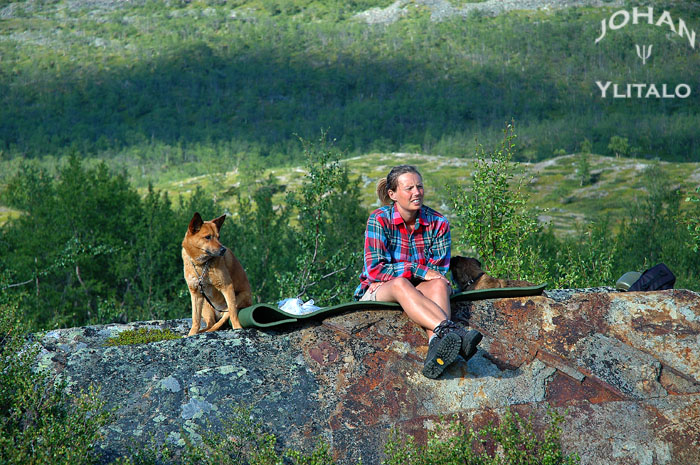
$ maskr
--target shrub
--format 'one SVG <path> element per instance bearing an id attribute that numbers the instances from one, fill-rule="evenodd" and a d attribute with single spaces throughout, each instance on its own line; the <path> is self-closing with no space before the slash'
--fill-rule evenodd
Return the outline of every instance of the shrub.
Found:
<path id="1" fill-rule="evenodd" d="M 395 431 L 386 445 L 385 450 L 387 457 L 383 463 L 387 465 L 450 465 L 455 464 L 478 465 L 572 465 L 581 462 L 577 454 L 566 455 L 562 450 L 560 441 L 562 416 L 550 409 L 550 423 L 540 439 L 535 432 L 531 419 L 526 421 L 517 414 L 507 410 L 498 425 L 490 424 L 477 432 L 456 420 L 430 434 L 425 446 L 418 445 L 412 436 L 402 437 Z"/>
<path id="2" fill-rule="evenodd" d="M 149 187 L 146 197 L 141 198 L 123 173 L 111 172 L 103 162 L 92 168 L 74 156 L 53 175 L 28 163 L 23 165 L 11 176 L 3 193 L 13 207 L 22 211 L 22 216 L 10 221 L 0 229 L 0 269 L 5 269 L 15 283 L 23 283 L 7 291 L 23 299 L 24 318 L 29 318 L 33 329 L 73 326 L 139 319 L 165 318 L 181 315 L 175 303 L 179 301 L 184 305 L 190 300 L 179 292 L 184 289 L 180 256 L 180 242 L 193 211 L 199 211 L 206 218 L 214 218 L 214 202 L 199 188 L 186 200 L 181 197 L 179 203 L 173 206 L 168 196 Z M 23 292 L 27 285 L 33 285 L 33 293 Z"/>
<path id="3" fill-rule="evenodd" d="M 582 153 L 577 156 L 576 161 L 576 167 L 577 173 L 579 180 L 579 185 L 582 187 L 591 184 L 591 176 L 589 154 L 587 153 Z"/>
<path id="4" fill-rule="evenodd" d="M 74 396 L 67 393 L 65 383 L 55 380 L 46 371 L 35 369 L 39 347 L 26 338 L 16 303 L 8 303 L 7 294 L 2 292 L 0 296 L 0 463 L 29 465 L 46 463 L 78 465 L 96 463 L 96 457 L 92 450 L 100 436 L 100 428 L 108 422 L 109 414 L 103 410 L 104 402 L 100 400 L 96 391 L 92 389 Z"/>
<path id="5" fill-rule="evenodd" d="M 513 124 L 508 124 L 503 133 L 504 137 L 499 148 L 488 153 L 481 147 L 477 148 L 475 167 L 472 176 L 471 191 L 464 187 L 451 193 L 455 218 L 453 230 L 453 241 L 458 248 L 474 250 L 491 274 L 535 281 L 542 281 L 546 279 L 546 274 L 539 262 L 537 251 L 530 244 L 529 238 L 536 234 L 540 228 L 534 212 L 527 207 L 527 197 L 524 190 L 524 179 L 516 176 L 517 163 L 512 161 L 515 150 L 514 140 L 515 136 Z"/>
<path id="6" fill-rule="evenodd" d="M 507 409 L 498 425 L 491 423 L 482 429 L 475 431 L 456 420 L 438 425 L 437 431 L 431 432 L 426 445 L 419 445 L 413 436 L 401 435 L 394 429 L 384 447 L 385 456 L 384 465 L 573 465 L 581 462 L 577 454 L 564 454 L 561 443 L 561 424 L 565 417 L 553 410 L 548 410 L 549 422 L 543 433 L 538 435 L 535 431 L 532 418 L 525 419 Z M 303 465 L 336 465 L 329 446 L 324 440 L 319 440 L 314 450 L 307 454 L 294 449 L 279 450 L 275 436 L 265 430 L 264 426 L 253 419 L 251 408 L 236 407 L 230 418 L 223 421 L 224 428 L 221 433 L 212 432 L 211 428 L 195 428 L 191 436 L 183 434 L 185 448 L 179 452 L 165 444 L 154 444 L 150 447 L 138 449 L 130 457 L 124 457 L 117 461 L 117 465 L 154 465 L 162 463 L 175 463 L 185 465 L 280 465 L 284 464 Z"/>
<path id="7" fill-rule="evenodd" d="M 558 241 L 553 256 L 553 261 L 549 267 L 553 286 L 559 288 L 581 288 L 611 285 L 619 276 L 615 276 L 614 261 L 617 248 L 615 237 L 610 233 L 606 220 L 598 223 L 591 223 L 580 231 L 575 236 Z"/>
<path id="8" fill-rule="evenodd" d="M 688 204 L 681 208 L 681 193 L 672 183 L 663 166 L 658 163 L 650 165 L 640 176 L 643 187 L 616 235 L 607 218 L 599 218 L 570 237 L 558 238 L 551 232 L 544 232 L 538 223 L 534 211 L 526 208 L 528 197 L 524 192 L 524 179 L 516 177 L 517 163 L 512 161 L 515 135 L 511 124 L 504 131 L 503 143 L 491 153 L 478 148 L 471 186 L 452 193 L 454 211 L 453 244 L 463 251 L 472 250 L 480 257 L 488 273 L 501 277 L 518 278 L 536 282 L 547 282 L 555 287 L 583 288 L 614 284 L 616 278 L 631 270 L 641 271 L 664 261 L 677 275 L 677 287 L 697 288 L 699 277 L 696 270 L 700 268 L 700 255 L 688 252 L 700 250 L 699 196 L 691 194 L 686 197 Z M 581 154 L 577 164 L 582 184 L 591 179 L 587 154 Z"/>
<path id="9" fill-rule="evenodd" d="M 268 302 L 286 297 L 314 298 L 317 303 L 324 306 L 346 301 L 352 294 L 361 265 L 359 259 L 362 250 L 363 226 L 366 221 L 366 212 L 361 205 L 358 183 L 349 179 L 346 168 L 338 162 L 340 155 L 327 140 L 323 132 L 317 141 L 311 142 L 301 139 L 305 158 L 305 175 L 300 186 L 293 190 L 270 175 L 264 178 L 262 167 L 253 165 L 243 167 L 241 188 L 235 193 L 238 206 L 236 213 L 236 237 L 245 244 L 237 254 L 245 268 L 255 292 L 254 298 L 259 302 Z"/>
<path id="10" fill-rule="evenodd" d="M 248 167 L 241 175 L 242 183 L 252 179 L 235 194 L 237 206 L 235 217 L 238 242 L 245 246 L 237 248 L 236 254 L 244 268 L 254 291 L 253 298 L 258 302 L 272 301 L 279 296 L 277 276 L 285 272 L 293 260 L 293 255 L 296 245 L 290 226 L 291 210 L 285 205 L 276 204 L 275 197 L 280 198 L 287 188 L 271 175 L 266 178 L 262 176 L 262 169 L 257 167 Z"/>
<path id="11" fill-rule="evenodd" d="M 634 203 L 630 206 L 628 216 L 623 223 L 616 238 L 618 252 L 615 256 L 615 266 L 618 274 L 633 270 L 642 271 L 660 262 L 665 262 L 677 277 L 676 287 L 696 288 L 700 283 L 697 270 L 700 269 L 700 254 L 690 252 L 693 247 L 693 218 L 697 218 L 700 210 L 692 207 L 697 205 L 691 202 L 688 210 L 684 212 L 681 208 L 682 195 L 678 187 L 673 184 L 663 165 L 655 163 L 645 169 L 640 178 L 644 188 Z"/>
<path id="12" fill-rule="evenodd" d="M 589 154 L 592 153 L 593 147 L 591 142 L 588 138 L 584 138 L 584 139 L 580 144 L 580 149 L 581 153 L 585 154 Z"/>
<path id="13" fill-rule="evenodd" d="M 629 142 L 628 138 L 624 138 L 619 136 L 612 136 L 608 145 L 608 149 L 612 151 L 616 157 L 626 156 L 630 153 L 630 149 Z"/>
<path id="14" fill-rule="evenodd" d="M 690 203 L 695 204 L 694 213 L 690 213 L 686 215 L 686 222 L 687 228 L 691 236 L 691 240 L 690 245 L 696 254 L 700 248 L 700 212 L 698 212 L 698 207 L 700 207 L 700 187 L 698 187 L 693 195 L 689 195 L 685 200 Z"/>
<path id="15" fill-rule="evenodd" d="M 297 246 L 292 260 L 292 269 L 281 274 L 278 283 L 281 297 L 308 297 L 313 295 L 318 302 L 328 305 L 348 300 L 358 282 L 354 279 L 359 273 L 361 252 L 363 248 L 363 227 L 366 221 L 366 213 L 360 204 L 358 183 L 350 181 L 347 171 L 339 162 L 339 153 L 332 150 L 326 140 L 326 136 L 323 132 L 315 144 L 302 139 L 306 161 L 307 173 L 301 186 L 296 192 L 289 192 L 286 203 L 297 212 L 298 224 L 292 233 Z"/>

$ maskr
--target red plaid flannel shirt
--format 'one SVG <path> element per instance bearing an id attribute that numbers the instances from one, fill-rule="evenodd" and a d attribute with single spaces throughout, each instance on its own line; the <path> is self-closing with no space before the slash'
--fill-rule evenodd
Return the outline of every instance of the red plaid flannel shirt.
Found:
<path id="1" fill-rule="evenodd" d="M 353 295 L 358 301 L 373 282 L 387 281 L 399 277 L 423 280 L 428 270 L 432 269 L 445 275 L 449 269 L 451 241 L 449 224 L 446 218 L 434 210 L 426 206 L 422 206 L 413 232 L 409 232 L 399 212 L 391 204 L 380 208 L 371 213 L 367 223 L 364 251 L 364 267 L 360 277 L 360 284 Z"/>

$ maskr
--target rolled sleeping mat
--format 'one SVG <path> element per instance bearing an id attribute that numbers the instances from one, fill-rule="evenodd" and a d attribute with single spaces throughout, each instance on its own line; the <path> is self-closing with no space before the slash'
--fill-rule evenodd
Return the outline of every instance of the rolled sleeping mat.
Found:
<path id="1" fill-rule="evenodd" d="M 321 319 L 348 311 L 385 310 L 401 310 L 400 304 L 394 302 L 372 301 L 354 301 L 322 308 L 313 312 L 301 315 L 286 313 L 273 304 L 262 303 L 241 309 L 238 314 L 241 325 L 245 328 L 270 328 L 310 320 Z M 512 288 L 504 288 L 484 289 L 461 292 L 451 296 L 451 303 L 488 299 L 534 296 L 540 295 L 545 291 L 546 283 L 536 286 Z"/>

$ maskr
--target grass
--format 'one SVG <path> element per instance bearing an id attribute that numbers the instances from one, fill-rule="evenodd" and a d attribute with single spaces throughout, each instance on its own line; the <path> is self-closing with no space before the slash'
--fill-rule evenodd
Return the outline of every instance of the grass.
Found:
<path id="1" fill-rule="evenodd" d="M 561 235 L 575 232 L 578 223 L 583 224 L 608 216 L 613 222 L 620 220 L 645 187 L 640 177 L 641 170 L 653 163 L 647 160 L 608 157 L 597 155 L 590 155 L 591 171 L 601 173 L 594 184 L 581 187 L 576 176 L 576 154 L 559 157 L 538 163 L 520 163 L 521 175 L 532 179 L 528 189 L 531 207 L 540 209 L 550 220 L 555 233 Z M 376 181 L 387 173 L 391 166 L 403 163 L 414 164 L 424 176 L 426 187 L 426 203 L 449 215 L 447 185 L 452 184 L 469 185 L 473 166 L 473 159 L 422 155 L 418 154 L 387 154 L 373 153 L 346 159 L 343 163 L 348 167 L 352 178 L 361 180 L 361 199 L 363 206 L 368 210 L 378 205 L 375 193 Z M 241 182 L 239 173 L 231 171 L 173 181 L 157 183 L 155 187 L 168 192 L 173 198 L 180 194 L 187 195 L 198 186 L 203 188 L 211 195 L 217 195 L 220 207 L 236 214 L 236 206 L 233 198 L 222 193 Z M 662 162 L 663 166 L 675 184 L 686 192 L 694 190 L 700 183 L 700 163 L 682 163 Z M 268 168 L 261 178 L 273 175 L 290 188 L 297 187 L 303 177 L 303 169 L 293 168 Z M 284 202 L 284 196 L 280 193 L 275 201 Z"/>
<path id="2" fill-rule="evenodd" d="M 531 207 L 541 210 L 559 236 L 576 230 L 577 226 L 606 217 L 615 222 L 623 218 L 629 207 L 645 189 L 640 172 L 654 162 L 648 160 L 590 155 L 591 171 L 598 176 L 595 183 L 581 187 L 577 177 L 576 154 L 569 154 L 537 163 L 520 162 L 521 175 L 533 179 L 528 186 Z M 371 153 L 348 158 L 342 162 L 349 168 L 351 178 L 360 179 L 362 206 L 368 210 L 378 205 L 374 191 L 377 180 L 388 172 L 391 166 L 402 163 L 415 164 L 425 177 L 428 203 L 449 215 L 447 185 L 454 184 L 469 186 L 474 159 L 468 158 L 424 155 L 416 153 Z M 153 187 L 168 193 L 174 200 L 180 195 L 187 197 L 199 187 L 215 198 L 222 211 L 230 211 L 235 217 L 237 209 L 233 194 L 242 182 L 253 182 L 253 179 L 244 179 L 247 174 L 239 169 L 221 171 L 222 166 L 211 166 L 211 174 L 190 176 L 179 167 L 173 167 L 162 172 Z M 700 163 L 660 162 L 676 186 L 689 193 L 700 185 Z M 289 190 L 300 186 L 304 174 L 303 168 L 295 166 L 265 168 L 256 179 L 264 179 L 273 174 Z M 0 224 L 22 213 L 0 206 Z M 285 202 L 285 193 L 278 193 L 273 200 L 279 204 Z M 144 195 L 147 189 L 143 186 L 139 191 Z"/>
<path id="3" fill-rule="evenodd" d="M 141 328 L 137 330 L 128 330 L 120 332 L 116 337 L 109 338 L 106 342 L 106 346 L 120 346 L 127 345 L 146 344 L 166 340 L 178 339 L 182 337 L 181 335 L 173 333 L 170 329 L 157 329 Z"/>

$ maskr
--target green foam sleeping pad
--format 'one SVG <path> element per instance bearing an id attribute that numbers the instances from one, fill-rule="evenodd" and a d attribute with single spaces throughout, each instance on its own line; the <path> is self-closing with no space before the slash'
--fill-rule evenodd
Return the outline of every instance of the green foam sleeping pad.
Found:
<path id="1" fill-rule="evenodd" d="M 238 314 L 241 325 L 245 328 L 269 328 L 298 322 L 306 320 L 322 319 L 330 316 L 349 311 L 368 310 L 398 310 L 402 307 L 397 303 L 380 301 L 368 302 L 351 301 L 347 303 L 321 308 L 313 312 L 302 315 L 295 315 L 283 311 L 274 305 L 263 303 L 241 309 Z M 484 289 L 461 292 L 453 295 L 450 299 L 452 303 L 485 299 L 533 296 L 541 295 L 545 289 L 546 283 L 535 286 L 527 287 Z"/>

